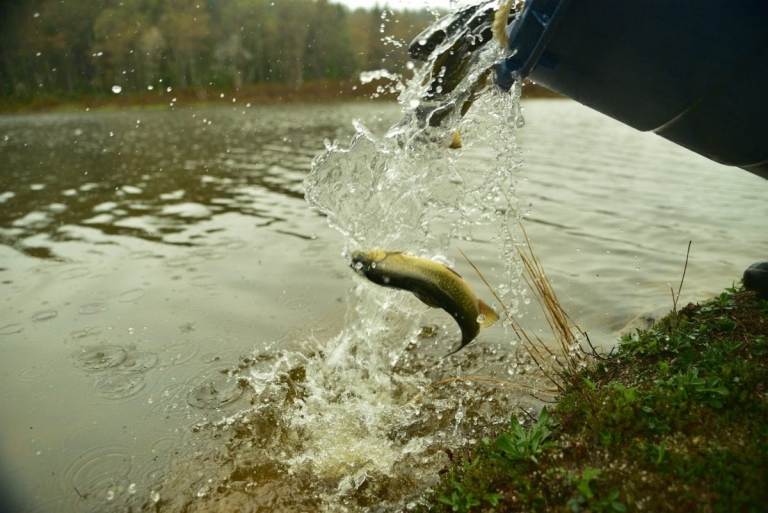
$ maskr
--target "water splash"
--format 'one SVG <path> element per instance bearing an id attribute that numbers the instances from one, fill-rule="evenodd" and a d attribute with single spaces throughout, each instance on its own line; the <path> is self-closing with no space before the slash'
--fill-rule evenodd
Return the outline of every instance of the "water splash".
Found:
<path id="1" fill-rule="evenodd" d="M 489 335 L 450 358 L 442 358 L 456 342 L 456 326 L 448 316 L 433 313 L 408 293 L 379 288 L 350 273 L 345 328 L 330 340 L 305 339 L 299 351 L 262 348 L 235 368 L 221 370 L 217 382 L 243 393 L 232 403 L 218 399 L 220 384 L 195 389 L 194 406 L 216 409 L 194 426 L 195 437 L 208 436 L 215 442 L 216 452 L 193 450 L 193 461 L 171 465 L 164 478 L 165 489 L 191 489 L 189 497 L 165 496 L 156 483 L 140 482 L 147 510 L 160 501 L 167 511 L 186 510 L 194 501 L 209 501 L 209 509 L 232 510 L 246 503 L 253 509 L 355 511 L 363 509 L 400 509 L 435 480 L 448 459 L 445 450 L 476 442 L 505 425 L 515 407 L 540 405 L 534 395 L 542 383 L 511 334 Z M 477 97 L 468 111 L 463 107 L 475 97 L 471 89 L 504 54 L 498 46 L 484 45 L 457 86 L 439 100 L 426 100 L 433 62 L 415 70 L 414 77 L 396 85 L 403 119 L 379 136 L 359 121 L 354 121 L 355 134 L 349 147 L 326 140 L 326 151 L 315 158 L 304 184 L 307 202 L 326 215 L 329 223 L 340 232 L 340 258 L 348 258 L 352 250 L 377 248 L 406 252 L 452 264 L 458 243 L 471 254 L 473 244 L 495 245 L 499 261 L 483 272 L 513 312 L 521 288 L 514 250 L 517 212 L 515 171 L 522 165 L 514 134 L 522 122 L 519 104 L 520 87 L 504 94 L 490 87 Z M 441 109 L 447 113 L 439 126 L 430 126 L 429 115 Z M 465 144 L 459 149 L 448 148 L 457 129 Z M 446 50 L 454 42 L 448 38 L 438 49 Z M 213 472 L 189 471 L 196 466 Z"/>
<path id="2" fill-rule="evenodd" d="M 398 504 L 430 483 L 445 460 L 444 448 L 477 441 L 492 426 L 505 423 L 512 406 L 531 399 L 520 393 L 498 394 L 475 384 L 472 379 L 451 379 L 463 375 L 531 367 L 520 363 L 510 334 L 496 344 L 463 352 L 459 361 L 441 359 L 454 335 L 451 324 L 438 326 L 436 337 L 425 337 L 422 325 L 426 309 L 407 293 L 378 288 L 350 275 L 349 306 L 344 330 L 299 364 L 297 355 L 287 354 L 267 372 L 252 372 L 253 385 L 266 389 L 288 383 L 289 407 L 280 411 L 284 440 L 278 462 L 287 474 L 313 484 L 309 486 L 329 510 Z M 348 148 L 326 140 L 326 151 L 315 159 L 305 183 L 307 201 L 327 216 L 329 223 L 343 235 L 342 257 L 348 259 L 352 250 L 380 248 L 408 252 L 449 263 L 458 241 L 469 246 L 475 241 L 497 245 L 499 264 L 487 276 L 515 311 L 521 271 L 514 256 L 514 227 L 518 210 L 515 195 L 515 171 L 522 165 L 514 133 L 522 123 L 518 87 L 507 94 L 488 87 L 463 118 L 460 114 L 471 84 L 504 54 L 498 47 L 486 45 L 461 83 L 444 102 L 457 106 L 438 128 L 425 123 L 424 110 L 445 107 L 425 104 L 429 63 L 401 88 L 402 121 L 378 137 L 359 120 L 353 122 L 356 132 Z M 459 150 L 448 149 L 456 129 L 462 134 L 465 145 Z M 452 382 L 441 390 L 431 389 L 431 382 Z M 413 399 L 430 392 L 427 402 Z"/>

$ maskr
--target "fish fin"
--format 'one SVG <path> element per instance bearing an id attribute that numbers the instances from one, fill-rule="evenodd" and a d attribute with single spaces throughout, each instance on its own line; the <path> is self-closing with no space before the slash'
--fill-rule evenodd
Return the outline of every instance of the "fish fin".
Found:
<path id="1" fill-rule="evenodd" d="M 462 141 L 460 133 L 458 129 L 455 129 L 453 135 L 452 140 L 449 146 L 450 149 L 458 149 L 462 147 Z"/>
<path id="2" fill-rule="evenodd" d="M 440 308 L 440 307 L 428 298 L 424 296 L 414 292 L 412 292 L 414 296 L 427 306 L 433 308 Z"/>
<path id="3" fill-rule="evenodd" d="M 450 271 L 458 277 L 462 279 L 463 281 L 463 278 L 458 272 L 451 268 L 447 266 L 444 266 L 446 269 Z"/>
<path id="4" fill-rule="evenodd" d="M 484 316 L 484 320 L 480 324 L 481 328 L 486 328 L 492 325 L 499 320 L 498 314 L 488 305 L 481 300 L 478 299 L 478 306 L 480 314 Z"/>

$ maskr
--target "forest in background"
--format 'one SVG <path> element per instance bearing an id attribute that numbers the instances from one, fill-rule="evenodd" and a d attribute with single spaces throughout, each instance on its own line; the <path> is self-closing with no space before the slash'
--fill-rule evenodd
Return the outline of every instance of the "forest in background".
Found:
<path id="1" fill-rule="evenodd" d="M 90 97 L 106 97 L 118 90 L 125 95 L 159 96 L 171 89 L 176 93 L 187 93 L 202 101 L 215 92 L 238 90 L 256 85 L 300 92 L 305 85 L 309 91 L 321 84 L 357 81 L 361 71 L 383 69 L 402 71 L 408 58 L 406 45 L 436 18 L 429 10 L 393 11 L 376 7 L 354 10 L 323 0 L 5 0 L 0 8 L 0 105 L 42 104 L 46 100 L 75 101 Z"/>

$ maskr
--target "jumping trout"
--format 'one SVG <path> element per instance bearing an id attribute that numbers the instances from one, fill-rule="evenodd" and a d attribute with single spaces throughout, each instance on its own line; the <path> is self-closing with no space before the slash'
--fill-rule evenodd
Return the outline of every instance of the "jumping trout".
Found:
<path id="1" fill-rule="evenodd" d="M 460 327 L 462 334 L 460 345 L 448 354 L 453 354 L 469 344 L 478 334 L 481 328 L 488 327 L 498 320 L 498 315 L 486 304 L 478 298 L 461 276 L 451 269 L 435 261 L 398 252 L 388 252 L 380 250 L 354 251 L 351 266 L 358 274 L 379 285 L 411 292 L 421 301 L 430 307 L 443 309 L 453 317 Z"/>

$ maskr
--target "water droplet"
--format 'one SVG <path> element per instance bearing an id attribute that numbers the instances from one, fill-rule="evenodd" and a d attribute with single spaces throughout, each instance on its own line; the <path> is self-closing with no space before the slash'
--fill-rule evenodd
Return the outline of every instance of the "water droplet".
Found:
<path id="1" fill-rule="evenodd" d="M 117 94 L 121 93 L 122 89 L 122 87 L 118 85 L 114 85 L 111 89 L 113 93 Z"/>

